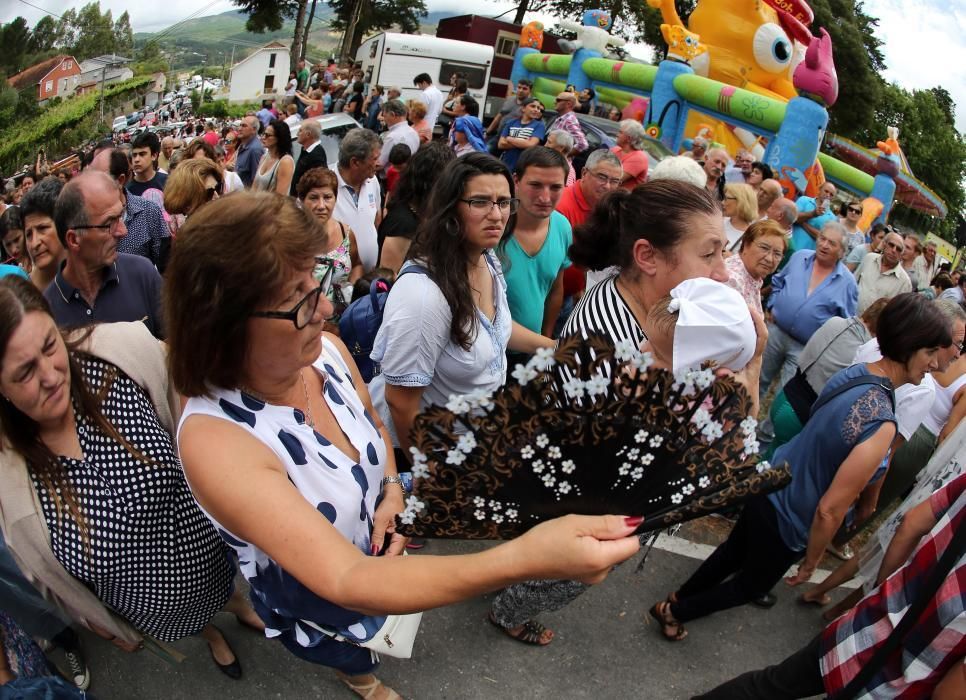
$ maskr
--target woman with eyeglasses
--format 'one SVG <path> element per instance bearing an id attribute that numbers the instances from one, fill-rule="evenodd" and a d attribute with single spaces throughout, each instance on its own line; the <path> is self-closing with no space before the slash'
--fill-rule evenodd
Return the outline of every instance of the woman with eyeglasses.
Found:
<path id="1" fill-rule="evenodd" d="M 354 232 L 342 223 L 332 218 L 338 194 L 338 179 L 334 172 L 326 168 L 313 168 L 305 173 L 297 184 L 297 195 L 302 207 L 313 215 L 326 232 L 326 237 L 320 252 L 316 257 L 318 261 L 333 268 L 327 297 L 333 306 L 333 313 L 325 330 L 337 333 L 337 322 L 352 295 L 347 292 L 364 273 Z"/>
<path id="2" fill-rule="evenodd" d="M 202 206 L 221 196 L 223 191 L 223 174 L 217 163 L 207 158 L 193 158 L 182 161 L 170 175 L 166 184 L 164 205 L 169 214 L 176 216 L 181 215 L 186 219 Z"/>
<path id="3" fill-rule="evenodd" d="M 283 120 L 273 119 L 262 133 L 261 137 L 265 150 L 253 180 L 252 189 L 257 190 L 274 192 L 284 195 L 289 193 L 295 165 L 292 155 L 292 140 L 289 126 Z"/>
<path id="4" fill-rule="evenodd" d="M 347 348 L 334 336 L 322 332 L 324 319 L 333 312 L 325 293 L 331 277 L 304 253 L 324 250 L 326 231 L 310 213 L 298 207 L 290 198 L 264 193 L 245 193 L 211 203 L 189 221 L 168 268 L 164 297 L 172 381 L 187 399 L 178 439 L 184 470 L 193 493 L 226 542 L 236 550 L 257 611 L 276 640 L 301 659 L 334 668 L 342 682 L 363 698 L 399 698 L 372 674 L 379 661 L 368 649 L 332 637 L 336 633 L 359 641 L 379 627 L 387 613 L 406 613 L 453 603 L 521 579 L 573 575 L 591 582 L 601 580 L 612 564 L 633 554 L 639 546 L 629 536 L 637 519 L 569 517 L 538 526 L 520 538 L 490 550 L 466 556 L 401 557 L 406 541 L 394 532 L 393 517 L 403 510 L 403 493 L 388 435 Z M 507 319 L 498 266 L 486 250 L 496 243 L 512 207 L 512 184 L 502 164 L 488 156 L 469 156 L 441 177 L 446 211 L 429 218 L 428 236 L 442 239 L 421 246 L 437 281 L 461 296 L 444 297 L 426 285 L 427 298 L 408 311 L 417 315 L 404 334 L 414 338 L 449 310 L 447 297 L 472 305 L 461 318 L 475 337 L 491 339 L 490 329 Z M 447 268 L 462 268 L 463 279 L 455 285 Z M 503 363 L 503 351 L 494 349 L 488 361 Z M 466 265 L 453 265 L 454 255 L 462 255 Z M 225 240 L 232 240 L 232 255 L 226 255 Z"/>
<path id="5" fill-rule="evenodd" d="M 473 153 L 449 163 L 438 179 L 425 218 L 417 232 L 386 303 L 383 321 L 374 343 L 372 359 L 381 365 L 381 372 L 370 385 L 381 416 L 404 455 L 408 455 L 410 430 L 419 409 L 448 402 L 450 396 L 492 391 L 503 384 L 507 374 L 506 347 L 531 355 L 539 347 L 554 347 L 554 342 L 514 322 L 510 315 L 503 272 L 493 248 L 500 242 L 511 214 L 517 209 L 513 180 L 505 164 L 487 154 Z"/>
<path id="6" fill-rule="evenodd" d="M 25 280 L 10 277 L 0 280 L 0 395 L 0 521 L 8 547 L 26 577 L 75 621 L 128 652 L 141 648 L 144 635 L 168 642 L 199 634 L 208 642 L 214 662 L 229 677 L 240 678 L 242 669 L 224 636 L 210 622 L 223 609 L 235 614 L 239 621 L 260 631 L 265 628 L 239 593 L 232 594 L 233 569 L 223 542 L 192 498 L 175 452 L 173 434 L 181 403 L 168 384 L 163 348 L 142 322 L 105 324 L 64 336 L 58 331 L 42 293 Z"/>
<path id="7" fill-rule="evenodd" d="M 739 240 L 738 253 L 725 259 L 725 267 L 729 275 L 725 283 L 741 293 L 747 304 L 762 315 L 761 289 L 765 278 L 775 272 L 783 257 L 788 243 L 782 227 L 774 221 L 766 219 L 749 225 Z"/>

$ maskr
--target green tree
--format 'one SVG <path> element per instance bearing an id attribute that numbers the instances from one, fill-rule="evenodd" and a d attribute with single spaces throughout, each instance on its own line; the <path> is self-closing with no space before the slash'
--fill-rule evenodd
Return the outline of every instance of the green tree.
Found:
<path id="1" fill-rule="evenodd" d="M 134 44 L 133 33 L 128 12 L 124 11 L 114 24 L 113 30 L 115 42 L 115 52 L 126 57 L 130 57 L 134 48 Z"/>
<path id="2" fill-rule="evenodd" d="M 78 37 L 78 29 L 77 22 L 78 16 L 77 12 L 73 7 L 62 13 L 61 18 L 57 25 L 60 44 L 66 52 L 73 53 L 73 49 Z"/>
<path id="3" fill-rule="evenodd" d="M 6 75 L 13 75 L 28 67 L 25 60 L 30 50 L 30 30 L 25 18 L 19 16 L 0 28 L 0 63 Z"/>
<path id="4" fill-rule="evenodd" d="M 82 61 L 93 57 L 116 52 L 116 44 L 113 19 L 110 9 L 101 14 L 99 2 L 93 2 L 84 6 L 77 15 L 77 31 L 76 40 L 72 48 L 71 52 L 77 60 Z"/>
<path id="5" fill-rule="evenodd" d="M 148 40 L 135 55 L 135 62 L 132 66 L 135 75 L 147 75 L 159 72 L 168 72 L 170 69 L 169 63 L 162 54 L 158 42 L 153 40 Z"/>
<path id="6" fill-rule="evenodd" d="M 286 19 L 295 19 L 296 23 L 290 53 L 290 69 L 294 71 L 297 60 L 304 55 L 304 29 L 306 9 L 308 0 L 233 0 L 243 13 L 247 14 L 246 29 L 250 32 L 259 33 L 280 31 Z"/>
<path id="7" fill-rule="evenodd" d="M 51 15 L 45 15 L 40 19 L 31 32 L 30 45 L 30 50 L 35 53 L 49 52 L 57 46 L 61 38 L 61 32 L 57 21 Z"/>
<path id="8" fill-rule="evenodd" d="M 425 0 L 327 0 L 328 5 L 336 12 L 330 23 L 332 30 L 346 32 L 350 34 L 343 40 L 342 48 L 343 58 L 354 58 L 363 37 L 370 33 L 396 26 L 403 33 L 414 33 L 419 30 L 421 18 L 427 15 Z"/>
<path id="9" fill-rule="evenodd" d="M 642 0 L 643 12 L 643 41 L 655 49 L 655 57 L 657 61 L 665 55 L 668 48 L 659 27 L 663 21 L 660 10 L 647 6 L 646 0 Z M 697 0 L 675 0 L 675 8 L 682 21 L 686 24 L 697 3 Z"/>

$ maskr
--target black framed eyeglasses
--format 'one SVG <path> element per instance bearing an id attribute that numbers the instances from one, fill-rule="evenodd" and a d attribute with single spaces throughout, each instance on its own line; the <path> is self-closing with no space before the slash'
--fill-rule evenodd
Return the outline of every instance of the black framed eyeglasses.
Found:
<path id="1" fill-rule="evenodd" d="M 328 294 L 331 284 L 334 267 L 331 261 L 326 258 L 316 257 L 316 264 L 312 275 L 320 284 L 310 291 L 289 311 L 260 311 L 251 313 L 251 317 L 273 319 L 288 320 L 292 321 L 296 329 L 300 330 L 309 324 L 315 315 L 320 297 L 324 294 Z"/>
<path id="2" fill-rule="evenodd" d="M 70 226 L 71 229 L 78 230 L 98 229 L 107 230 L 113 233 L 123 221 L 123 219 L 120 215 L 116 217 L 112 217 L 100 224 L 81 224 Z"/>
<path id="3" fill-rule="evenodd" d="M 512 214 L 516 212 L 520 200 L 515 198 L 496 200 L 497 201 L 480 198 L 475 198 L 473 199 L 460 199 L 460 201 L 468 205 L 471 210 L 479 214 L 488 214 L 494 206 L 497 207 L 501 214 L 505 213 Z"/>

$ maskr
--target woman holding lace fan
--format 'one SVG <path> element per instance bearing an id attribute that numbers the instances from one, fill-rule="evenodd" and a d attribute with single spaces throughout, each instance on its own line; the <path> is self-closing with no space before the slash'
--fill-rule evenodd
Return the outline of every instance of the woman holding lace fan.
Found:
<path id="1" fill-rule="evenodd" d="M 924 297 L 911 293 L 896 296 L 881 313 L 877 330 L 882 359 L 877 362 L 850 366 L 832 377 L 820 395 L 802 432 L 775 452 L 774 462 L 791 464 L 792 482 L 787 487 L 766 496 L 757 496 L 748 501 L 729 536 L 678 590 L 650 610 L 668 641 L 677 641 L 686 637 L 685 622 L 749 602 L 768 592 L 794 562 L 801 561 L 797 573 L 785 581 L 792 587 L 808 581 L 851 506 L 878 493 L 871 484 L 877 478 L 896 432 L 893 387 L 908 383 L 919 384 L 925 373 L 938 367 L 937 353 L 952 343 L 949 321 Z"/>
<path id="2" fill-rule="evenodd" d="M 382 626 L 386 613 L 408 613 L 456 602 L 525 578 L 575 576 L 591 582 L 603 579 L 612 565 L 636 553 L 639 543 L 629 536 L 642 518 L 563 518 L 533 529 L 524 536 L 490 550 L 466 556 L 401 557 L 406 540 L 394 532 L 393 517 L 403 510 L 403 494 L 388 436 L 349 352 L 336 337 L 320 332 L 332 308 L 325 294 L 330 275 L 315 278 L 316 264 L 305 252 L 323 249 L 327 235 L 315 218 L 288 198 L 268 193 L 246 193 L 212 202 L 191 218 L 168 267 L 164 301 L 172 379 L 187 400 L 178 439 L 186 476 L 197 499 L 222 536 L 239 554 L 241 571 L 252 587 L 256 611 L 283 645 L 299 658 L 335 668 L 344 684 L 362 697 L 389 700 L 399 697 L 372 675 L 379 658 L 362 645 Z M 497 166 L 496 180 L 458 170 L 465 185 L 460 200 L 487 200 L 488 208 L 457 202 L 459 220 L 478 224 L 455 231 L 478 243 L 481 263 L 487 229 L 505 220 L 502 204 L 513 194 L 500 162 L 490 158 L 479 169 Z M 224 242 L 230 236 L 238 253 L 224 256 Z M 490 294 L 498 282 L 487 271 Z"/>

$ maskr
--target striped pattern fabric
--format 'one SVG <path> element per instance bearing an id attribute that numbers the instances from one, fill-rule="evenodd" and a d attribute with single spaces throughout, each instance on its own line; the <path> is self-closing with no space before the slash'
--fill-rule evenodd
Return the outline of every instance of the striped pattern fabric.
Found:
<path id="1" fill-rule="evenodd" d="M 580 300 L 565 325 L 561 333 L 561 339 L 576 335 L 586 338 L 589 334 L 595 332 L 606 336 L 612 340 L 615 345 L 622 340 L 632 340 L 637 348 L 646 340 L 646 336 L 616 286 L 616 276 L 610 276 L 588 290 Z"/>
<path id="2" fill-rule="evenodd" d="M 828 626 L 822 635 L 820 666 L 826 689 L 830 693 L 841 690 L 872 657 L 878 645 L 883 643 L 915 599 L 958 528 L 966 526 L 966 474 L 962 474 L 932 495 L 929 500 L 938 522 L 922 540 L 906 564 L 895 572 L 851 610 Z M 873 677 L 857 698 L 928 698 L 951 666 L 963 662 L 966 644 L 966 554 L 959 559 L 896 652 Z"/>

